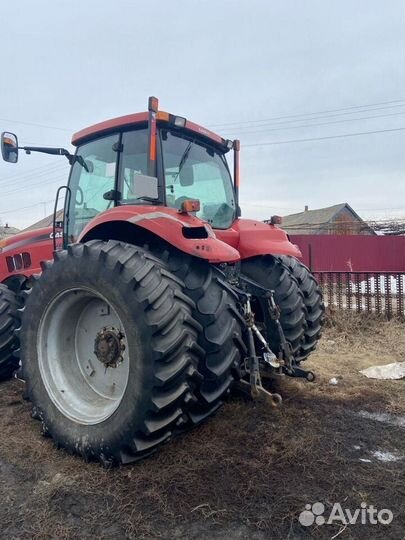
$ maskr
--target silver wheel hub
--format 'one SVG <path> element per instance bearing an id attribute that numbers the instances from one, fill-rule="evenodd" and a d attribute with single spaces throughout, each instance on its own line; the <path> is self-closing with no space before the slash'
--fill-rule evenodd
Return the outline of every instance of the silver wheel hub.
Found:
<path id="1" fill-rule="evenodd" d="M 61 413 L 74 422 L 85 425 L 93 425 L 104 421 L 111 416 L 119 406 L 126 390 L 129 376 L 129 354 L 125 329 L 117 313 L 105 297 L 96 291 L 84 287 L 69 289 L 59 293 L 45 309 L 39 325 L 37 346 L 39 368 L 44 385 L 51 400 Z"/>

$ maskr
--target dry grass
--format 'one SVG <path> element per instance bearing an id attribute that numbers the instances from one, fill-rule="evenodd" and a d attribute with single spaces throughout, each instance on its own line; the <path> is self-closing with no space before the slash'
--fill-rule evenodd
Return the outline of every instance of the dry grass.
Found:
<path id="1" fill-rule="evenodd" d="M 232 398 L 211 421 L 167 445 L 153 457 L 138 464 L 107 471 L 94 464 L 87 464 L 54 448 L 50 439 L 41 438 L 39 424 L 29 417 L 29 405 L 21 399 L 21 383 L 13 381 L 0 386 L 0 539 L 42 540 L 54 538 L 70 540 L 91 538 L 110 539 L 174 538 L 181 539 L 233 539 L 330 538 L 341 530 L 338 525 L 303 528 L 296 519 L 306 503 L 321 501 L 328 506 L 338 501 L 355 510 L 363 501 L 381 508 L 390 508 L 395 516 L 393 524 L 385 526 L 350 525 L 339 538 L 401 538 L 404 530 L 405 479 L 403 462 L 377 462 L 370 453 L 378 449 L 404 455 L 404 429 L 360 417 L 357 413 L 362 410 L 403 414 L 405 410 L 404 381 L 369 381 L 357 372 L 370 365 L 405 359 L 405 335 L 403 323 L 353 316 L 349 319 L 335 317 L 329 322 L 319 348 L 307 365 L 318 374 L 317 381 L 312 384 L 297 380 L 283 380 L 277 385 L 284 398 L 283 406 L 276 410 L 246 400 L 242 397 Z M 331 377 L 338 377 L 338 386 L 328 384 Z M 372 463 L 360 462 L 360 458 L 372 459 Z"/>

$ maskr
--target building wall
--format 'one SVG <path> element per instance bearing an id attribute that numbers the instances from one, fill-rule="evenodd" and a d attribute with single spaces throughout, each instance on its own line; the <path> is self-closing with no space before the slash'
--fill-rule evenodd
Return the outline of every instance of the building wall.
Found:
<path id="1" fill-rule="evenodd" d="M 291 241 L 299 246 L 303 255 L 303 262 L 315 271 L 346 271 L 405 272 L 405 236 L 349 235 L 295 235 L 290 235 Z"/>
<path id="2" fill-rule="evenodd" d="M 333 219 L 331 223 L 327 224 L 324 230 L 319 234 L 349 235 L 347 234 L 373 235 L 372 231 L 363 221 L 358 219 L 348 208 L 343 208 Z"/>

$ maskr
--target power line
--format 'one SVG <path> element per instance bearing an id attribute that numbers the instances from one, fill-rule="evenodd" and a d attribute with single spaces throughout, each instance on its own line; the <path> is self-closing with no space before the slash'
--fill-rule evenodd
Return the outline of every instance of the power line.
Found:
<path id="1" fill-rule="evenodd" d="M 326 115 L 330 113 L 343 111 L 347 111 L 352 110 L 349 112 L 340 114 L 353 114 L 372 111 L 373 110 L 379 110 L 388 108 L 392 108 L 401 107 L 405 105 L 405 100 L 394 100 L 392 101 L 375 103 L 367 105 L 354 106 L 342 108 L 319 111 L 313 112 L 290 115 L 286 115 L 275 117 L 271 117 L 263 119 L 240 121 L 224 123 L 212 124 L 207 127 L 221 127 L 235 125 L 259 123 L 268 122 L 275 120 L 283 120 L 287 118 L 294 118 L 310 116 L 315 115 Z M 377 109 L 370 109 L 359 111 L 353 111 L 353 109 L 362 109 L 375 106 L 382 105 L 391 104 L 393 103 L 401 103 L 401 105 L 395 105 L 384 107 Z"/>
<path id="2" fill-rule="evenodd" d="M 306 124 L 291 126 L 272 128 L 269 129 L 267 128 L 259 130 L 247 131 L 242 131 L 241 135 L 262 133 L 266 133 L 271 131 L 275 131 L 293 129 L 311 127 L 315 127 L 334 124 L 365 120 L 373 119 L 377 118 L 381 118 L 404 115 L 405 111 L 400 113 L 394 113 L 383 115 L 377 115 L 365 117 L 348 119 L 326 122 L 311 124 Z M 264 127 L 263 125 L 258 127 Z"/>
<path id="3" fill-rule="evenodd" d="M 312 138 L 300 139 L 294 139 L 282 141 L 273 141 L 258 143 L 252 143 L 243 145 L 244 148 L 251 147 L 259 146 L 278 145 L 283 144 L 296 143 L 316 141 L 341 138 L 360 136 L 378 133 L 383 133 L 401 131 L 405 130 L 405 127 L 398 128 L 379 130 L 365 132 L 351 133 L 344 134 Z"/>
<path id="4" fill-rule="evenodd" d="M 52 169 L 50 168 L 35 172 L 36 173 L 29 173 L 22 175 L 18 177 L 11 178 L 4 178 L 0 180 L 0 185 L 3 186 L 10 184 L 14 185 L 18 185 L 31 186 L 30 181 L 35 180 L 42 177 L 43 181 L 45 176 L 58 174 L 63 172 L 67 178 L 67 175 L 63 169 L 59 167 L 56 167 Z"/>
<path id="5" fill-rule="evenodd" d="M 14 123 L 31 126 L 40 127 L 50 129 L 58 130 L 72 133 L 75 130 L 66 129 L 68 128 L 63 128 L 56 126 L 41 124 L 42 123 L 31 122 L 16 120 L 0 118 L 0 121 L 5 122 Z"/>
<path id="6" fill-rule="evenodd" d="M 37 171 L 40 171 L 45 169 L 52 168 L 59 164 L 54 162 L 56 161 L 54 160 L 50 162 L 48 162 L 40 166 L 32 168 L 30 168 L 29 173 L 20 173 L 22 172 L 9 176 L 7 176 L 7 179 L 13 179 L 17 177 L 24 176 L 27 174 L 34 173 Z"/>
<path id="7" fill-rule="evenodd" d="M 290 115 L 285 115 L 277 117 L 271 117 L 267 119 L 263 119 L 243 121 L 235 121 L 226 123 L 212 124 L 211 127 L 220 127 L 234 125 L 260 123 L 275 120 L 289 118 L 294 118 L 310 116 L 320 114 L 326 114 L 335 112 L 346 111 L 352 111 L 356 109 L 362 109 L 382 105 L 388 105 L 397 103 L 404 103 L 405 100 L 401 99 L 402 100 L 394 100 L 378 102 L 362 105 L 356 105 L 342 108 L 330 109 L 306 113 L 302 113 Z M 71 133 L 75 130 L 71 128 L 64 128 L 57 126 L 28 121 L 24 121 L 13 119 L 8 119 L 0 118 L 0 121 L 20 124 L 25 125 L 57 130 Z M 394 107 L 404 106 L 402 105 L 391 105 Z M 357 112 L 368 112 L 363 110 Z M 382 107 L 386 109 L 391 107 Z M 379 110 L 378 108 L 373 110 Z M 350 112 L 346 114 L 351 114 Z"/>
<path id="8" fill-rule="evenodd" d="M 48 181 L 44 181 L 42 180 L 36 183 L 25 185 L 21 187 L 16 188 L 6 192 L 2 192 L 2 198 L 7 195 L 25 191 L 26 191 L 28 187 L 30 189 L 43 186 L 48 186 L 57 182 L 60 183 L 60 181 L 64 179 L 66 175 L 62 175 L 54 177 Z"/>
<path id="9" fill-rule="evenodd" d="M 404 210 L 405 212 L 405 207 L 403 206 L 404 207 L 379 208 L 357 208 L 358 211 L 379 211 L 396 210 Z"/>
<path id="10" fill-rule="evenodd" d="M 288 120 L 278 121 L 276 122 L 267 120 L 259 121 L 253 121 L 250 123 L 255 124 L 261 122 L 261 124 L 256 127 L 263 127 L 277 125 L 275 126 L 294 123 L 305 121 L 310 121 L 328 119 L 338 117 L 338 118 L 349 115 L 360 114 L 377 111 L 383 111 L 387 109 L 399 108 L 400 107 L 405 107 L 405 103 L 400 105 L 386 107 L 372 108 L 360 111 L 356 111 L 344 112 L 336 114 L 327 114 L 314 117 L 310 118 L 300 118 Z M 239 130 L 248 129 L 255 126 L 248 125 L 244 126 L 237 126 L 234 128 L 230 128 L 233 130 Z"/>
<path id="11" fill-rule="evenodd" d="M 34 204 L 22 207 L 12 209 L 5 211 L 4 212 L 0 211 L 0 215 L 6 214 L 14 212 L 31 208 L 38 206 L 45 203 L 48 204 L 46 203 L 54 202 L 54 199 L 50 199 L 52 200 L 42 201 L 38 202 Z"/>

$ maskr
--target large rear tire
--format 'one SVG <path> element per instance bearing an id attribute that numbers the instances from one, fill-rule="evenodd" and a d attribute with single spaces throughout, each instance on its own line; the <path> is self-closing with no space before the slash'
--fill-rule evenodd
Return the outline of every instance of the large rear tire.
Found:
<path id="1" fill-rule="evenodd" d="M 241 269 L 242 273 L 266 288 L 274 291 L 274 299 L 280 310 L 280 321 L 286 340 L 290 343 L 292 352 L 295 356 L 299 352 L 303 343 L 306 326 L 306 311 L 303 296 L 296 279 L 287 269 L 280 259 L 272 256 L 260 256 L 242 261 Z M 281 349 L 280 339 L 275 325 L 269 313 L 267 301 L 260 298 L 255 298 L 253 308 L 256 318 L 267 338 L 274 353 L 278 355 Z"/>
<path id="2" fill-rule="evenodd" d="M 12 291 L 4 284 L 0 284 L 0 380 L 4 380 L 10 377 L 14 371 L 18 368 L 19 361 L 15 354 L 17 348 L 18 350 L 18 340 L 14 333 L 19 324 L 19 320 L 18 311 L 19 305 L 16 294 Z"/>
<path id="3" fill-rule="evenodd" d="M 296 354 L 296 359 L 298 362 L 306 360 L 310 354 L 316 347 L 321 336 L 324 319 L 325 306 L 324 305 L 322 292 L 314 276 L 304 264 L 295 258 L 284 256 L 279 259 L 285 264 L 289 271 L 297 281 L 303 296 L 304 302 L 306 309 L 306 327 L 304 333 L 304 339 L 299 350 Z"/>
<path id="4" fill-rule="evenodd" d="M 246 351 L 242 336 L 245 324 L 237 306 L 237 297 L 226 281 L 222 272 L 217 268 L 204 260 L 193 257 L 169 247 L 157 246 L 154 251 L 173 273 L 183 281 L 185 286 L 184 291 L 194 302 L 193 316 L 200 324 L 202 329 L 198 337 L 198 343 L 204 353 L 200 358 L 198 371 L 204 376 L 196 390 L 198 402 L 190 405 L 190 414 L 194 422 L 198 423 L 214 412 L 222 403 L 224 395 L 238 376 Z"/>
<path id="5" fill-rule="evenodd" d="M 127 463 L 148 455 L 182 426 L 188 423 L 187 403 L 194 400 L 194 381 L 200 377 L 197 370 L 196 342 L 199 325 L 192 317 L 193 302 L 184 294 L 182 282 L 160 265 L 156 259 L 141 248 L 113 241 L 94 240 L 84 244 L 70 245 L 67 251 L 57 252 L 53 263 L 46 263 L 42 274 L 27 295 L 21 330 L 21 355 L 28 396 L 33 405 L 33 415 L 42 421 L 44 433 L 49 434 L 57 445 L 85 458 L 99 460 L 104 464 Z"/>

